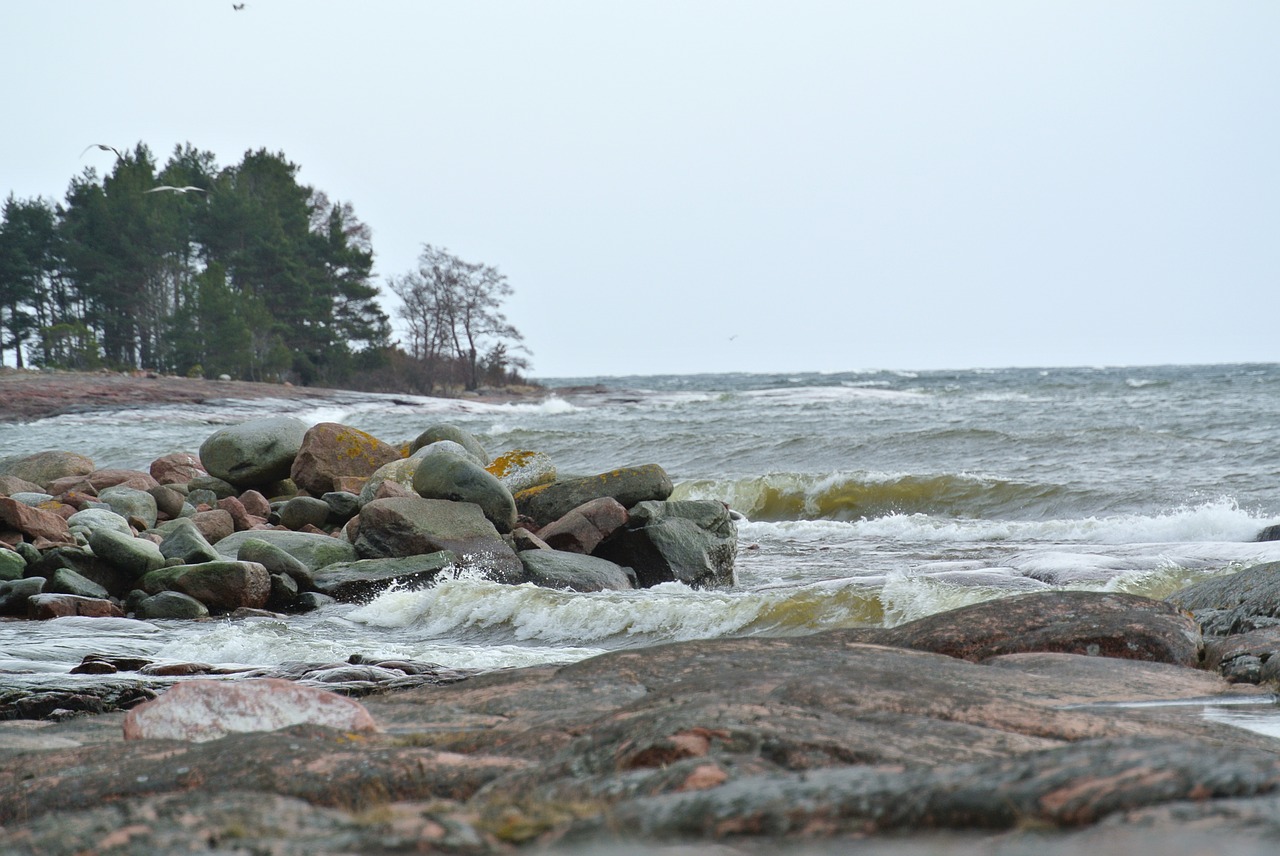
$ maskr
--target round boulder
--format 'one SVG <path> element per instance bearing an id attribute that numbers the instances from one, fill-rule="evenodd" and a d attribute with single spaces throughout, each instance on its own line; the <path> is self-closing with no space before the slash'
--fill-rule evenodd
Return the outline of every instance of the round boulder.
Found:
<path id="1" fill-rule="evenodd" d="M 422 498 L 474 503 L 480 507 L 485 516 L 500 533 L 508 533 L 514 528 L 516 520 L 516 507 L 511 492 L 491 473 L 470 461 L 452 454 L 427 455 L 420 460 L 413 477 L 413 489 Z"/>
<path id="2" fill-rule="evenodd" d="M 462 446 L 479 460 L 482 465 L 487 465 L 490 461 L 488 454 L 480 442 L 469 432 L 455 425 L 447 423 L 439 423 L 431 426 L 424 430 L 410 445 L 410 453 L 416 452 L 423 447 L 442 441 L 451 441 Z"/>
<path id="3" fill-rule="evenodd" d="M 209 474 L 238 487 L 253 487 L 289 478 L 294 461 L 301 447 L 308 428 L 302 421 L 292 417 L 273 417 L 250 421 L 221 429 L 208 437 L 200 447 L 199 456 Z"/>

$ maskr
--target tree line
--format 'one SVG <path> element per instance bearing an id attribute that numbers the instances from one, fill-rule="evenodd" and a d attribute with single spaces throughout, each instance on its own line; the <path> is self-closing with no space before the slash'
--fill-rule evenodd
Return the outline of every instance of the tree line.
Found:
<path id="1" fill-rule="evenodd" d="M 298 167 L 279 153 L 248 151 L 237 165 L 219 168 L 213 155 L 182 144 L 161 168 L 141 142 L 132 151 L 96 146 L 115 157 L 110 171 L 100 178 L 91 166 L 72 179 L 63 202 L 9 195 L 0 214 L 0 361 L 36 368 L 150 370 L 171 374 L 427 393 L 519 381 L 521 336 L 502 314 L 502 301 L 512 293 L 506 278 L 491 266 L 466 262 L 439 248 L 425 244 L 417 269 L 388 282 L 404 303 L 399 312 L 409 333 L 407 346 L 395 341 L 371 274 L 374 256 L 370 228 L 356 217 L 351 203 L 331 201 L 325 193 L 297 181 Z"/>

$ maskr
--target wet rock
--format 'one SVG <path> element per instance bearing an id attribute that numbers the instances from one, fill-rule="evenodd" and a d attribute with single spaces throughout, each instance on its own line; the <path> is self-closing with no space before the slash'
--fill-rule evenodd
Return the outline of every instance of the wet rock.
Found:
<path id="1" fill-rule="evenodd" d="M 633 577 L 623 568 L 609 561 L 590 556 L 553 550 L 528 550 L 518 554 L 524 565 L 527 579 L 539 586 L 583 592 L 614 590 L 630 590 L 636 587 Z"/>
<path id="2" fill-rule="evenodd" d="M 476 504 L 499 533 L 509 533 L 516 524 L 516 507 L 510 491 L 494 476 L 482 467 L 463 458 L 450 454 L 435 454 L 422 457 L 413 475 L 413 489 L 419 495 L 427 499 Z"/>
<path id="3" fill-rule="evenodd" d="M 368 478 L 382 465 L 402 458 L 398 449 L 361 430 L 340 423 L 324 422 L 308 428 L 292 465 L 290 476 L 297 486 L 316 497 L 338 489 L 338 480 L 344 477 Z"/>
<path id="4" fill-rule="evenodd" d="M 1179 590 L 1166 598 L 1168 602 L 1190 611 L 1200 623 L 1205 634 L 1224 636 L 1280 624 L 1280 562 L 1270 562 L 1244 569 L 1236 573 L 1215 577 Z"/>
<path id="5" fill-rule="evenodd" d="M 447 551 L 455 553 L 461 565 L 479 570 L 500 582 L 518 582 L 523 580 L 523 565 L 476 504 L 413 497 L 374 500 L 362 508 L 355 549 L 361 558 L 393 558 Z"/>
<path id="6" fill-rule="evenodd" d="M 163 568 L 146 574 L 139 582 L 139 587 L 150 595 L 166 590 L 182 592 L 198 600 L 214 612 L 229 612 L 241 608 L 260 609 L 266 605 L 271 591 L 270 576 L 263 566 L 250 562 L 223 560 Z"/>
<path id="7" fill-rule="evenodd" d="M 644 501 L 631 508 L 626 525 L 616 530 L 597 546 L 593 554 L 634 570 L 640 587 L 649 587 L 665 582 L 678 581 L 694 587 L 727 587 L 736 585 L 734 566 L 737 549 L 737 529 L 724 504 L 717 501 L 686 500 L 673 502 Z"/>
<path id="8" fill-rule="evenodd" d="M 612 497 L 602 497 L 586 503 L 539 530 L 537 536 L 553 549 L 584 554 L 591 554 L 603 540 L 626 524 L 628 520 L 627 510 Z"/>
<path id="9" fill-rule="evenodd" d="M 448 423 L 441 423 L 430 426 L 422 432 L 411 442 L 409 450 L 412 455 L 427 446 L 444 441 L 455 443 L 461 446 L 483 466 L 487 465 L 490 461 L 488 454 L 476 437 L 464 429 Z"/>
<path id="10" fill-rule="evenodd" d="M 398 558 L 379 558 L 332 564 L 317 572 L 314 577 L 315 588 L 338 601 L 358 602 L 370 599 L 393 585 L 410 589 L 423 587 L 433 582 L 441 570 L 455 565 L 457 557 L 451 550 Z"/>
<path id="11" fill-rule="evenodd" d="M 312 572 L 337 562 L 349 562 L 360 558 L 352 544 L 329 535 L 281 530 L 256 530 L 235 533 L 217 542 L 214 547 L 222 556 L 237 557 L 242 546 L 250 540 L 264 541 L 279 548 L 299 561 Z"/>
<path id="12" fill-rule="evenodd" d="M 300 449 L 307 430 L 305 423 L 293 417 L 272 417 L 245 422 L 218 430 L 204 441 L 199 450 L 199 457 L 209 474 L 241 488 L 250 488 L 289 478 L 294 461 Z"/>
<path id="13" fill-rule="evenodd" d="M 178 684 L 159 698 L 129 710 L 124 723 L 125 740 L 154 739 L 184 740 L 200 742 L 216 739 L 233 732 L 273 731 L 291 725 L 308 724 L 325 726 L 346 732 L 370 732 L 378 730 L 376 724 L 360 702 L 274 678 L 236 682 L 194 680 Z"/>
<path id="14" fill-rule="evenodd" d="M 673 488 L 670 478 L 660 466 L 652 464 L 638 467 L 627 467 L 588 477 L 561 480 L 520 491 L 515 498 L 519 514 L 530 517 L 540 527 L 549 524 L 589 501 L 603 497 L 611 497 L 628 509 L 642 501 L 664 501 L 671 495 Z"/>

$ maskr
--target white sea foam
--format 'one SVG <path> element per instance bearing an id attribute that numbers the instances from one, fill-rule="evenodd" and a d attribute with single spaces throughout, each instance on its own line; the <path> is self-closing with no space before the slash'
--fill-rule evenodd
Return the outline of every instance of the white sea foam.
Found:
<path id="1" fill-rule="evenodd" d="M 776 389 L 749 390 L 741 393 L 742 397 L 769 403 L 788 405 L 802 405 L 820 403 L 840 403 L 864 400 L 874 400 L 910 402 L 917 402 L 930 399 L 930 395 L 917 391 L 892 390 L 859 386 L 810 386 Z"/>

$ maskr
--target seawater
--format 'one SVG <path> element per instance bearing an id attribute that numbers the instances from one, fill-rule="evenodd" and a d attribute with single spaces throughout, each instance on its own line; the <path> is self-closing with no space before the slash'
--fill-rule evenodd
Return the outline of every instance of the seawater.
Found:
<path id="1" fill-rule="evenodd" d="M 1026 592 L 1065 589 L 1124 591 L 1160 598 L 1189 583 L 1280 557 L 1280 542 L 1254 541 L 1261 528 L 1280 520 L 1280 466 L 1273 451 L 1280 419 L 1280 364 L 1254 365 L 1063 368 L 821 374 L 653 376 L 548 379 L 557 392 L 544 400 L 496 405 L 476 401 L 339 393 L 326 400 L 237 400 L 73 414 L 31 423 L 0 425 L 0 457 L 61 448 L 89 455 L 100 466 L 143 468 L 168 451 L 195 451 L 209 434 L 226 424 L 272 415 L 348 423 L 394 444 L 411 439 L 432 423 L 450 421 L 476 434 L 491 453 L 525 448 L 547 452 L 564 475 L 597 473 L 624 465 L 660 463 L 676 483 L 675 498 L 715 498 L 741 512 L 736 589 L 699 592 L 674 583 L 639 592 L 574 593 L 527 586 L 503 586 L 466 574 L 446 574 L 431 589 L 386 591 L 365 604 L 333 606 L 305 616 L 203 623 L 70 619 L 0 622 L 0 671 L 62 677 L 89 652 L 235 665 L 344 660 L 353 653 L 430 661 L 455 668 L 491 668 L 574 661 L 606 650 L 697 638 L 810 633 L 831 628 L 896 624 L 962 605 Z"/>

